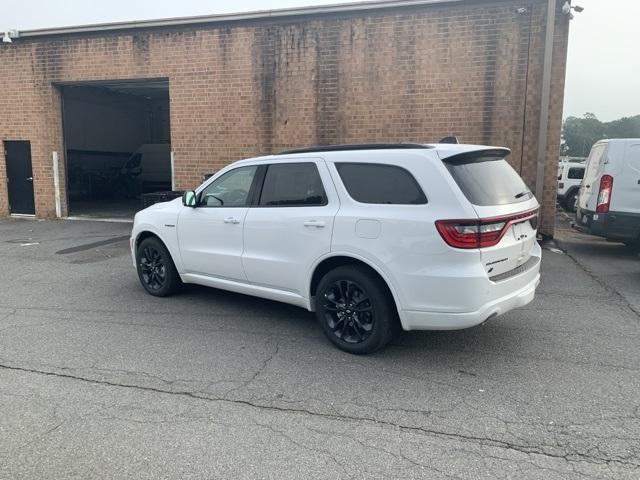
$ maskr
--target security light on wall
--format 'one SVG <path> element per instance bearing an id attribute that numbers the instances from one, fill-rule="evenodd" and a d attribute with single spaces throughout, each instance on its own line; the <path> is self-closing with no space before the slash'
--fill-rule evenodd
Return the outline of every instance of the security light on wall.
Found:
<path id="1" fill-rule="evenodd" d="M 14 39 L 19 38 L 19 32 L 16 30 L 6 30 L 2 38 L 2 42 L 5 43 L 12 43 L 13 38 Z"/>
<path id="2" fill-rule="evenodd" d="M 574 18 L 572 11 L 572 10 L 576 12 L 576 13 L 580 13 L 584 11 L 584 8 L 580 6 L 576 5 L 577 6 L 572 6 L 569 0 L 566 0 L 562 8 L 562 12 L 566 15 L 568 15 L 570 19 Z"/>

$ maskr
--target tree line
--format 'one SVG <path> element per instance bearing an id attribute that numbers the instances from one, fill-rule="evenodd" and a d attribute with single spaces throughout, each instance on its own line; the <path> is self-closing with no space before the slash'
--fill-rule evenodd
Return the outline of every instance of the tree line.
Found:
<path id="1" fill-rule="evenodd" d="M 640 115 L 629 117 L 625 117 L 609 122 L 602 122 L 592 113 L 587 113 L 582 117 L 578 117 L 570 116 L 564 121 L 562 129 L 562 138 L 561 155 L 580 157 L 587 157 L 593 144 L 602 139 L 611 138 L 640 138 Z"/>

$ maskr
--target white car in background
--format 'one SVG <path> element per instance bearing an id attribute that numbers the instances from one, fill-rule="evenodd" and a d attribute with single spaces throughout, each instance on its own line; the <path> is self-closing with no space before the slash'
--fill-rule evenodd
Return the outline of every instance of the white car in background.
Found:
<path id="1" fill-rule="evenodd" d="M 199 284 L 293 304 L 315 312 L 324 334 L 339 348 L 352 353 L 368 353 L 385 346 L 400 327 L 406 330 L 444 330 L 469 328 L 532 301 L 539 279 L 541 249 L 536 240 L 538 202 L 505 158 L 510 152 L 507 148 L 446 144 L 396 144 L 322 147 L 285 152 L 281 154 L 239 161 L 225 167 L 194 191 L 185 192 L 183 198 L 150 207 L 136 214 L 131 239 L 131 252 L 142 286 L 153 296 L 173 294 L 182 282 Z"/>
<path id="2" fill-rule="evenodd" d="M 575 206 L 578 193 L 585 170 L 585 166 L 584 162 L 579 163 L 575 162 L 563 162 L 559 165 L 557 199 L 559 204 L 566 210 L 571 212 L 575 211 Z"/>

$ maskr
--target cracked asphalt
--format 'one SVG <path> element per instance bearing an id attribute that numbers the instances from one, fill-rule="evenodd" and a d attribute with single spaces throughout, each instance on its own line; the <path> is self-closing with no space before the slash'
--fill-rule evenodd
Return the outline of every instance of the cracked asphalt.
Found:
<path id="1" fill-rule="evenodd" d="M 0 219 L 0 479 L 129 478 L 340 479 L 344 478 L 563 479 L 594 478 L 639 479 L 640 471 L 640 258 L 621 246 L 571 232 L 563 215 L 559 216 L 558 249 L 544 251 L 542 283 L 534 303 L 475 328 L 456 332 L 408 332 L 382 352 L 366 357 L 350 356 L 331 347 L 315 324 L 313 315 L 295 307 L 195 286 L 168 300 L 151 297 L 140 288 L 128 254 L 128 224 Z"/>

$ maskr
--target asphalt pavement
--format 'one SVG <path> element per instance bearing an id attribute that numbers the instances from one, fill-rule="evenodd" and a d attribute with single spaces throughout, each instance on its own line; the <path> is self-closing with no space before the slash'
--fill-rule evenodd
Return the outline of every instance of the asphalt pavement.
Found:
<path id="1" fill-rule="evenodd" d="M 407 332 L 385 350 L 369 356 L 353 356 L 336 350 L 323 337 L 312 314 L 292 306 L 195 286 L 169 299 L 148 296 L 139 285 L 128 252 L 129 224 L 0 219 L 0 479 L 102 478 L 243 479 L 441 478 L 570 479 L 588 478 L 639 479 L 640 475 L 640 257 L 621 246 L 571 232 L 561 215 L 557 242 L 544 249 L 542 284 L 533 303 L 475 328 L 456 332 Z"/>

